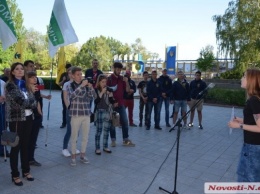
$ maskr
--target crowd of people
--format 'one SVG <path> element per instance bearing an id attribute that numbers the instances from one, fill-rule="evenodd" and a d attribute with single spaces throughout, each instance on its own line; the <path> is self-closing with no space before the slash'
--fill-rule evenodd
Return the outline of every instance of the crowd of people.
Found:
<path id="1" fill-rule="evenodd" d="M 97 59 L 92 60 L 92 67 L 84 73 L 81 68 L 68 64 L 66 66 L 66 72 L 62 74 L 58 84 L 62 87 L 61 97 L 62 101 L 62 123 L 61 128 L 67 128 L 64 138 L 62 153 L 65 157 L 71 157 L 70 166 L 77 166 L 77 155 L 79 155 L 79 161 L 85 164 L 89 163 L 86 152 L 89 136 L 91 115 L 94 114 L 94 124 L 96 129 L 95 138 L 95 155 L 101 155 L 102 153 L 111 154 L 112 152 L 108 144 L 110 135 L 111 143 L 111 147 L 117 147 L 117 140 L 115 127 L 113 124 L 113 115 L 116 111 L 120 116 L 120 123 L 122 131 L 122 145 L 128 147 L 134 147 L 135 143 L 129 138 L 129 127 L 137 127 L 133 120 L 134 99 L 134 95 L 138 88 L 139 96 L 139 128 L 145 126 L 146 130 L 150 130 L 152 125 L 151 116 L 154 111 L 154 128 L 157 130 L 163 130 L 160 124 L 162 107 L 164 102 L 165 108 L 165 126 L 170 127 L 175 126 L 179 112 L 184 116 L 189 106 L 191 113 L 189 123 L 187 123 L 187 115 L 183 120 L 183 128 L 189 128 L 193 127 L 193 121 L 196 107 L 198 115 L 199 129 L 203 129 L 202 124 L 203 93 L 208 85 L 201 79 L 201 71 L 195 72 L 195 79 L 189 83 L 186 79 L 182 71 L 177 72 L 177 79 L 173 81 L 167 73 L 167 69 L 163 69 L 162 75 L 158 77 L 157 70 L 152 70 L 150 79 L 147 71 L 143 71 L 143 80 L 139 82 L 137 86 L 131 78 L 131 70 L 126 70 L 125 75 L 121 75 L 123 67 L 122 63 L 116 61 L 113 65 L 113 73 L 107 77 L 98 67 L 99 63 Z M 18 167 L 18 157 L 20 153 L 22 176 L 29 181 L 33 181 L 34 179 L 30 172 L 30 165 L 41 166 L 41 163 L 36 160 L 34 154 L 37 143 L 37 139 L 39 130 L 42 126 L 42 98 L 51 99 L 51 95 L 46 95 L 42 94 L 38 86 L 40 82 L 35 70 L 33 61 L 29 60 L 23 63 L 13 63 L 10 69 L 6 68 L 0 82 L 0 117 L 1 121 L 0 132 L 9 126 L 9 130 L 17 133 L 20 138 L 19 144 L 15 147 L 11 147 L 10 154 L 7 150 L 6 156 L 10 157 L 11 177 L 15 185 L 19 186 L 23 185 Z M 259 156 L 259 139 L 260 123 L 259 119 L 260 110 L 258 106 L 260 101 L 259 92 L 260 79 L 259 70 L 248 70 L 242 80 L 242 87 L 246 88 L 248 93 L 248 102 L 244 112 L 244 119 L 240 118 L 236 118 L 228 124 L 230 127 L 244 129 L 244 134 L 245 144 L 243 148 L 243 152 L 253 149 L 255 156 Z M 248 170 L 244 166 L 251 154 L 246 157 L 242 154 L 239 169 L 239 180 L 244 181 L 259 180 L 259 168 L 249 173 L 251 178 L 244 177 Z M 171 126 L 170 120 L 169 107 L 173 103 L 173 117 Z M 4 146 L 0 146 L 0 154 L 3 155 Z M 102 131 L 103 135 L 102 150 L 100 144 Z M 81 140 L 79 151 L 77 147 L 78 140 Z M 245 81 L 249 79 L 250 83 L 256 83 L 250 85 Z M 69 141 L 71 146 L 69 151 Z"/>

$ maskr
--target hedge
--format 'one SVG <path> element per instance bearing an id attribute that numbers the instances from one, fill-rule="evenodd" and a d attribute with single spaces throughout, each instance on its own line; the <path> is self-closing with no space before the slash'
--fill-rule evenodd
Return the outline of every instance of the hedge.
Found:
<path id="1" fill-rule="evenodd" d="M 214 88 L 210 90 L 209 89 L 207 96 L 206 94 L 205 102 L 208 103 L 212 103 L 225 105 L 240 106 L 244 106 L 246 101 L 246 94 L 244 89 L 228 89 L 218 88 Z"/>

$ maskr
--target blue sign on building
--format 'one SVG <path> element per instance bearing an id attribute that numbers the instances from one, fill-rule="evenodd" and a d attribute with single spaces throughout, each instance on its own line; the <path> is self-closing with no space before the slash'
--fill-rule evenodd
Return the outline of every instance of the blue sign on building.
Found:
<path id="1" fill-rule="evenodd" d="M 165 61 L 166 61 L 167 74 L 173 75 L 173 73 L 174 75 L 176 71 L 175 71 L 176 55 L 176 46 L 169 46 L 171 47 L 167 47 L 166 50 L 166 57 Z"/>

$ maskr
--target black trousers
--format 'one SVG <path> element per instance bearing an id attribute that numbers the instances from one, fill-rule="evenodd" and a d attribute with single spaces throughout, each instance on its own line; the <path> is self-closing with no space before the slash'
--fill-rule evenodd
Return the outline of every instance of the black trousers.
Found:
<path id="1" fill-rule="evenodd" d="M 33 121 L 32 127 L 30 140 L 29 144 L 28 155 L 28 159 L 29 161 L 33 161 L 35 160 L 34 156 L 36 144 L 39 132 L 40 126 L 41 128 L 42 117 L 37 117 L 39 118 L 35 118 Z"/>
<path id="2" fill-rule="evenodd" d="M 61 92 L 62 106 L 63 107 L 62 114 L 62 125 L 66 125 L 66 112 L 67 108 L 65 104 L 65 102 L 63 98 L 63 92 Z"/>
<path id="3" fill-rule="evenodd" d="M 32 120 L 32 115 L 26 117 L 26 121 L 17 121 L 9 122 L 9 125 L 10 131 L 15 132 L 16 130 L 16 124 L 17 126 L 17 131 L 19 138 L 19 143 L 16 147 L 12 147 L 11 149 L 10 156 L 10 161 L 11 171 L 12 177 L 19 177 L 20 174 L 18 168 L 18 162 L 19 152 L 20 154 L 21 166 L 23 174 L 28 173 L 30 172 L 30 168 L 28 158 L 28 149 L 30 138 L 32 128 L 33 118 Z"/>
<path id="4" fill-rule="evenodd" d="M 148 109 L 147 103 L 144 103 L 143 99 L 141 98 L 140 97 L 139 106 L 139 120 L 141 124 L 143 120 L 143 111 L 145 108 L 145 114 L 144 115 L 145 121 L 145 125 L 147 125 L 147 121 Z"/>

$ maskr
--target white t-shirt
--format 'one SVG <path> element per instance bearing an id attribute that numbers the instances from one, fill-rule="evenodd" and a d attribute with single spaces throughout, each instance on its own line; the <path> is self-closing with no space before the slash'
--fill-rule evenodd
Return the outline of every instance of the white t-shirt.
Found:
<path id="1" fill-rule="evenodd" d="M 70 84 L 72 81 L 69 81 L 65 82 L 62 88 L 62 91 L 67 91 L 67 99 L 69 103 L 69 93 L 68 89 Z"/>

